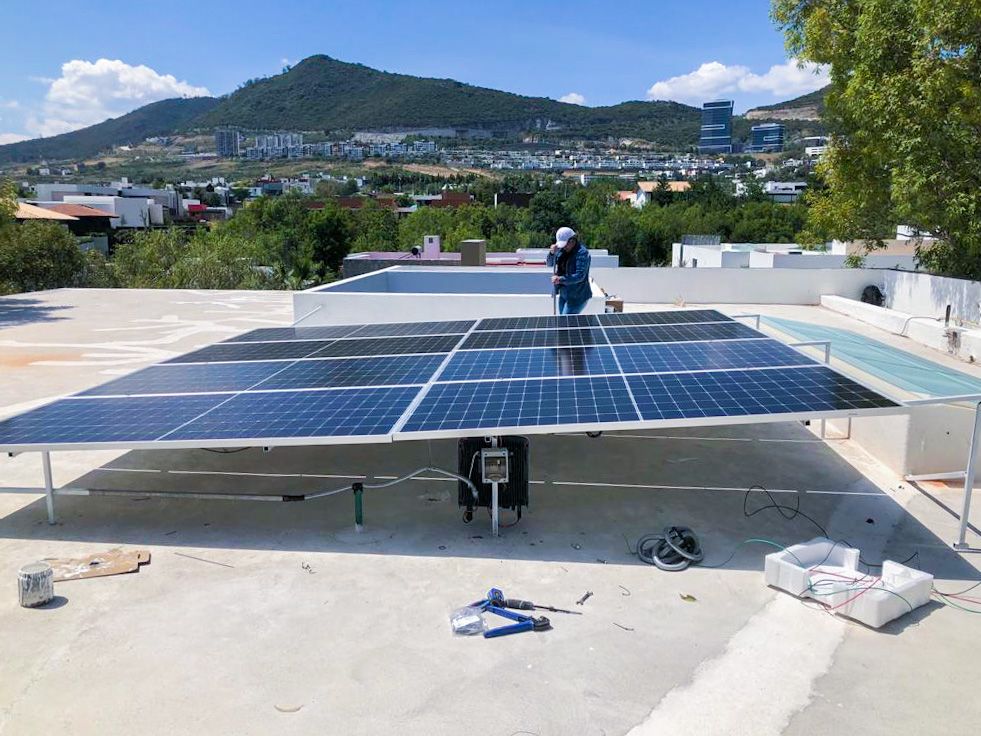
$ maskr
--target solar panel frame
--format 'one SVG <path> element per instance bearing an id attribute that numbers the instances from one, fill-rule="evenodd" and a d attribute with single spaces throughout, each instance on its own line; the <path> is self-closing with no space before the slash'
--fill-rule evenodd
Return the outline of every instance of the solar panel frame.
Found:
<path id="1" fill-rule="evenodd" d="M 608 313 L 597 315 L 597 320 L 600 326 L 609 327 L 640 325 L 682 324 L 699 323 L 734 322 L 733 318 L 729 317 L 714 309 L 689 309 L 685 310 L 669 310 L 649 312 L 630 312 Z"/>
<path id="2" fill-rule="evenodd" d="M 562 329 L 487 331 L 473 332 L 457 347 L 457 351 L 492 349 L 511 349 L 557 347 L 581 347 L 609 344 L 601 328 L 569 328 Z"/>
<path id="3" fill-rule="evenodd" d="M 258 328 L 225 340 L 218 344 L 261 342 L 290 342 L 295 341 L 333 339 L 346 337 L 361 328 L 361 325 L 328 325 L 324 326 L 290 327 Z"/>
<path id="4" fill-rule="evenodd" d="M 130 438 L 56 443 L 11 441 L 3 445 L 4 430 L 11 426 L 5 421 L 0 421 L 0 450 L 12 452 L 81 449 L 134 449 L 311 445 L 362 443 L 383 443 L 399 440 L 416 440 L 429 438 L 470 436 L 491 429 L 500 432 L 520 432 L 526 434 L 639 429 L 644 428 L 738 424 L 900 413 L 906 410 L 905 406 L 877 389 L 873 389 L 833 368 L 817 364 L 810 366 L 791 366 L 789 370 L 811 370 L 821 368 L 845 383 L 881 398 L 885 405 L 847 409 L 759 415 L 709 416 L 657 419 L 644 419 L 631 385 L 639 386 L 636 379 L 648 380 L 660 376 L 684 376 L 721 374 L 742 371 L 777 370 L 771 366 L 743 369 L 708 368 L 667 373 L 632 373 L 632 365 L 628 360 L 625 370 L 617 354 L 626 355 L 633 351 L 669 349 L 673 346 L 689 349 L 708 340 L 663 341 L 655 343 L 621 342 L 631 330 L 667 329 L 668 333 L 681 331 L 683 337 L 691 337 L 693 329 L 697 333 L 727 327 L 716 323 L 678 322 L 656 325 L 628 325 L 620 327 L 600 323 L 599 328 L 554 327 L 506 331 L 478 329 L 485 321 L 478 321 L 462 334 L 445 333 L 411 337 L 355 337 L 351 332 L 348 337 L 317 341 L 292 341 L 308 343 L 326 343 L 316 351 L 317 355 L 285 359 L 256 358 L 255 349 L 264 355 L 269 345 L 274 352 L 284 349 L 275 345 L 291 341 L 275 340 L 267 342 L 249 341 L 237 345 L 231 342 L 219 343 L 144 369 L 175 370 L 198 366 L 240 366 L 261 361 L 276 365 L 275 375 L 289 367 L 307 361 L 344 360 L 358 362 L 387 357 L 393 358 L 420 356 L 430 359 L 422 362 L 429 368 L 439 360 L 439 365 L 423 384 L 420 373 L 420 382 L 392 387 L 375 385 L 358 387 L 313 387 L 300 389 L 262 388 L 262 381 L 242 391 L 154 396 L 132 395 L 118 397 L 88 393 L 99 388 L 90 389 L 78 395 L 57 401 L 39 409 L 63 405 L 61 410 L 77 411 L 81 406 L 65 402 L 134 401 L 166 398 L 182 400 L 205 399 L 206 411 L 186 424 L 196 421 L 235 398 L 235 406 L 259 402 L 274 406 L 277 397 L 287 394 L 298 395 L 308 402 L 316 395 L 334 391 L 363 391 L 396 388 L 403 399 L 411 395 L 408 405 L 386 434 L 344 435 L 236 437 L 197 434 L 194 438 L 168 432 L 169 438 L 150 440 Z M 607 421 L 600 416 L 594 421 L 565 424 L 546 424 L 418 431 L 406 429 L 406 425 L 417 426 L 411 417 L 435 389 L 431 402 L 448 390 L 436 386 L 485 384 L 492 392 L 500 392 L 507 387 L 492 384 L 512 384 L 517 391 L 517 383 L 526 383 L 520 390 L 527 391 L 543 381 L 622 380 L 639 419 L 627 421 Z M 569 377 L 531 376 L 498 376 L 465 381 L 441 380 L 441 375 L 454 357 L 468 354 L 490 359 L 495 350 L 465 350 L 464 345 L 470 337 L 487 333 L 512 332 L 563 334 L 566 338 L 584 332 L 590 335 L 588 342 L 598 342 L 609 334 L 612 345 L 603 342 L 591 348 L 611 352 L 618 369 L 618 373 Z M 253 342 L 251 350 L 252 359 L 235 362 L 181 362 L 185 358 L 211 348 L 222 348 L 214 353 L 220 356 L 228 349 L 250 353 L 249 342 Z M 399 349 L 394 353 L 380 352 L 352 357 L 330 357 L 319 354 L 337 343 L 348 343 L 344 350 L 362 351 L 369 349 L 383 351 L 393 344 Z M 762 333 L 746 327 L 754 337 L 720 341 L 730 347 L 740 342 L 758 342 L 760 347 L 774 344 L 787 347 Z M 529 353 L 528 361 L 533 360 L 531 354 L 538 350 L 540 360 L 542 349 L 530 346 L 510 348 L 501 352 Z M 429 352 L 407 353 L 409 342 L 428 346 Z M 33 415 L 33 411 L 11 418 L 18 421 Z M 609 370 L 609 356 L 605 356 L 601 370 Z M 304 352 L 310 345 L 285 350 Z M 559 339 L 535 337 L 531 341 Z M 439 346 L 441 350 L 433 351 L 434 346 Z M 92 403 L 92 411 L 99 406 Z M 452 379 L 452 370 L 446 377 Z"/>
<path id="5" fill-rule="evenodd" d="M 653 343 L 703 341 L 716 341 L 742 339 L 767 339 L 765 335 L 746 325 L 736 322 L 726 323 L 703 323 L 648 325 L 634 325 L 604 328 L 610 344 Z"/>

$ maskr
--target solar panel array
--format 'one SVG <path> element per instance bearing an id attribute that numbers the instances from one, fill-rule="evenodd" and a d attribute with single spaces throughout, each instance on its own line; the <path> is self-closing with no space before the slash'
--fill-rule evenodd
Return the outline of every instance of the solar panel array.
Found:
<path id="1" fill-rule="evenodd" d="M 493 318 L 484 320 L 339 326 L 263 328 L 181 355 L 0 423 L 0 450 L 112 447 L 195 447 L 270 444 L 322 444 L 518 432 L 526 433 L 776 420 L 895 411 L 900 405 L 802 354 L 715 310 L 677 309 L 656 312 L 569 316 Z"/>

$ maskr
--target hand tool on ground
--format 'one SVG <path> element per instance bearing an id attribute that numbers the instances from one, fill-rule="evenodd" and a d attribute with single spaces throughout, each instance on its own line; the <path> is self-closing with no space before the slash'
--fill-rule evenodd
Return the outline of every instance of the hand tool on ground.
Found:
<path id="1" fill-rule="evenodd" d="M 593 595 L 592 591 L 588 591 L 575 603 L 578 605 L 582 605 Z"/>
<path id="2" fill-rule="evenodd" d="M 546 610 L 552 612 L 558 612 L 575 615 L 582 615 L 581 612 L 544 605 L 534 604 L 533 602 L 520 599 L 513 599 L 505 598 L 503 592 L 498 589 L 493 588 L 488 591 L 486 600 L 498 607 L 519 610 Z"/>
<path id="3" fill-rule="evenodd" d="M 484 632 L 484 638 L 492 638 L 527 631 L 543 631 L 552 628 L 549 619 L 543 616 L 535 617 L 513 612 L 504 607 L 505 598 L 501 590 L 492 588 L 488 592 L 487 596 L 484 600 L 475 602 L 472 606 L 481 608 L 485 612 L 494 614 L 515 621 L 516 623 L 495 628 Z"/>

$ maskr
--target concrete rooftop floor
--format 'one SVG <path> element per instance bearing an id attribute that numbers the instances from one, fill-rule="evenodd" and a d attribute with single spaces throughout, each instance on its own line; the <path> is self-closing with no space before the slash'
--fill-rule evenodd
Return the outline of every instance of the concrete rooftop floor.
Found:
<path id="1" fill-rule="evenodd" d="M 800 500 L 802 510 L 874 561 L 911 556 L 948 592 L 981 581 L 980 557 L 951 552 L 957 519 L 872 460 L 853 441 L 822 441 L 800 424 L 778 423 L 739 427 L 532 438 L 531 506 L 520 523 L 491 538 L 486 517 L 462 524 L 453 482 L 427 478 L 365 495 L 366 530 L 356 535 L 349 494 L 301 504 L 269 504 L 205 500 L 58 497 L 59 524 L 46 524 L 38 455 L 0 458 L 0 573 L 9 582 L 0 610 L 0 734 L 68 733 L 77 734 L 380 734 L 661 734 L 687 730 L 703 734 L 937 734 L 971 730 L 981 714 L 976 695 L 981 617 L 932 604 L 877 631 L 822 613 L 762 584 L 763 545 L 738 543 L 757 536 L 788 545 L 818 535 L 803 517 L 788 521 L 772 510 L 744 517 L 744 490 L 755 483 Z M 280 292 L 60 291 L 0 298 L 0 416 L 12 413 L 252 327 L 290 323 L 290 294 Z M 429 463 L 455 468 L 454 441 L 376 446 L 252 450 L 226 455 L 197 451 L 54 453 L 55 484 L 94 488 L 283 492 L 339 487 L 358 476 L 390 477 Z M 149 548 L 153 559 L 139 573 L 56 584 L 57 605 L 40 611 L 19 608 L 13 590 L 17 568 L 41 557 L 75 556 L 116 546 Z M 586 590 L 594 592 L 578 616 L 549 614 L 555 630 L 491 640 L 452 637 L 447 615 L 495 586 L 511 596 L 571 609 Z M 701 535 L 708 565 L 735 555 L 727 566 L 666 574 L 638 562 L 628 549 L 639 536 L 671 524 L 688 524 Z M 816 307 L 729 307 L 723 311 L 754 311 L 866 331 L 887 343 L 890 336 Z M 956 508 L 960 492 L 935 483 L 934 498 Z M 913 347 L 941 363 L 947 356 Z"/>

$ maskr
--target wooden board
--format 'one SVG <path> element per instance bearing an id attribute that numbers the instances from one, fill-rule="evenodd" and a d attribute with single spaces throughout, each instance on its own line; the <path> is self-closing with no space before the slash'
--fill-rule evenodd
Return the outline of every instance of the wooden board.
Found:
<path id="1" fill-rule="evenodd" d="M 126 550 L 115 548 L 106 551 L 75 558 L 48 558 L 43 560 L 52 566 L 54 576 L 53 581 L 57 582 L 129 573 L 138 571 L 141 565 L 149 563 L 150 559 L 150 550 Z"/>

